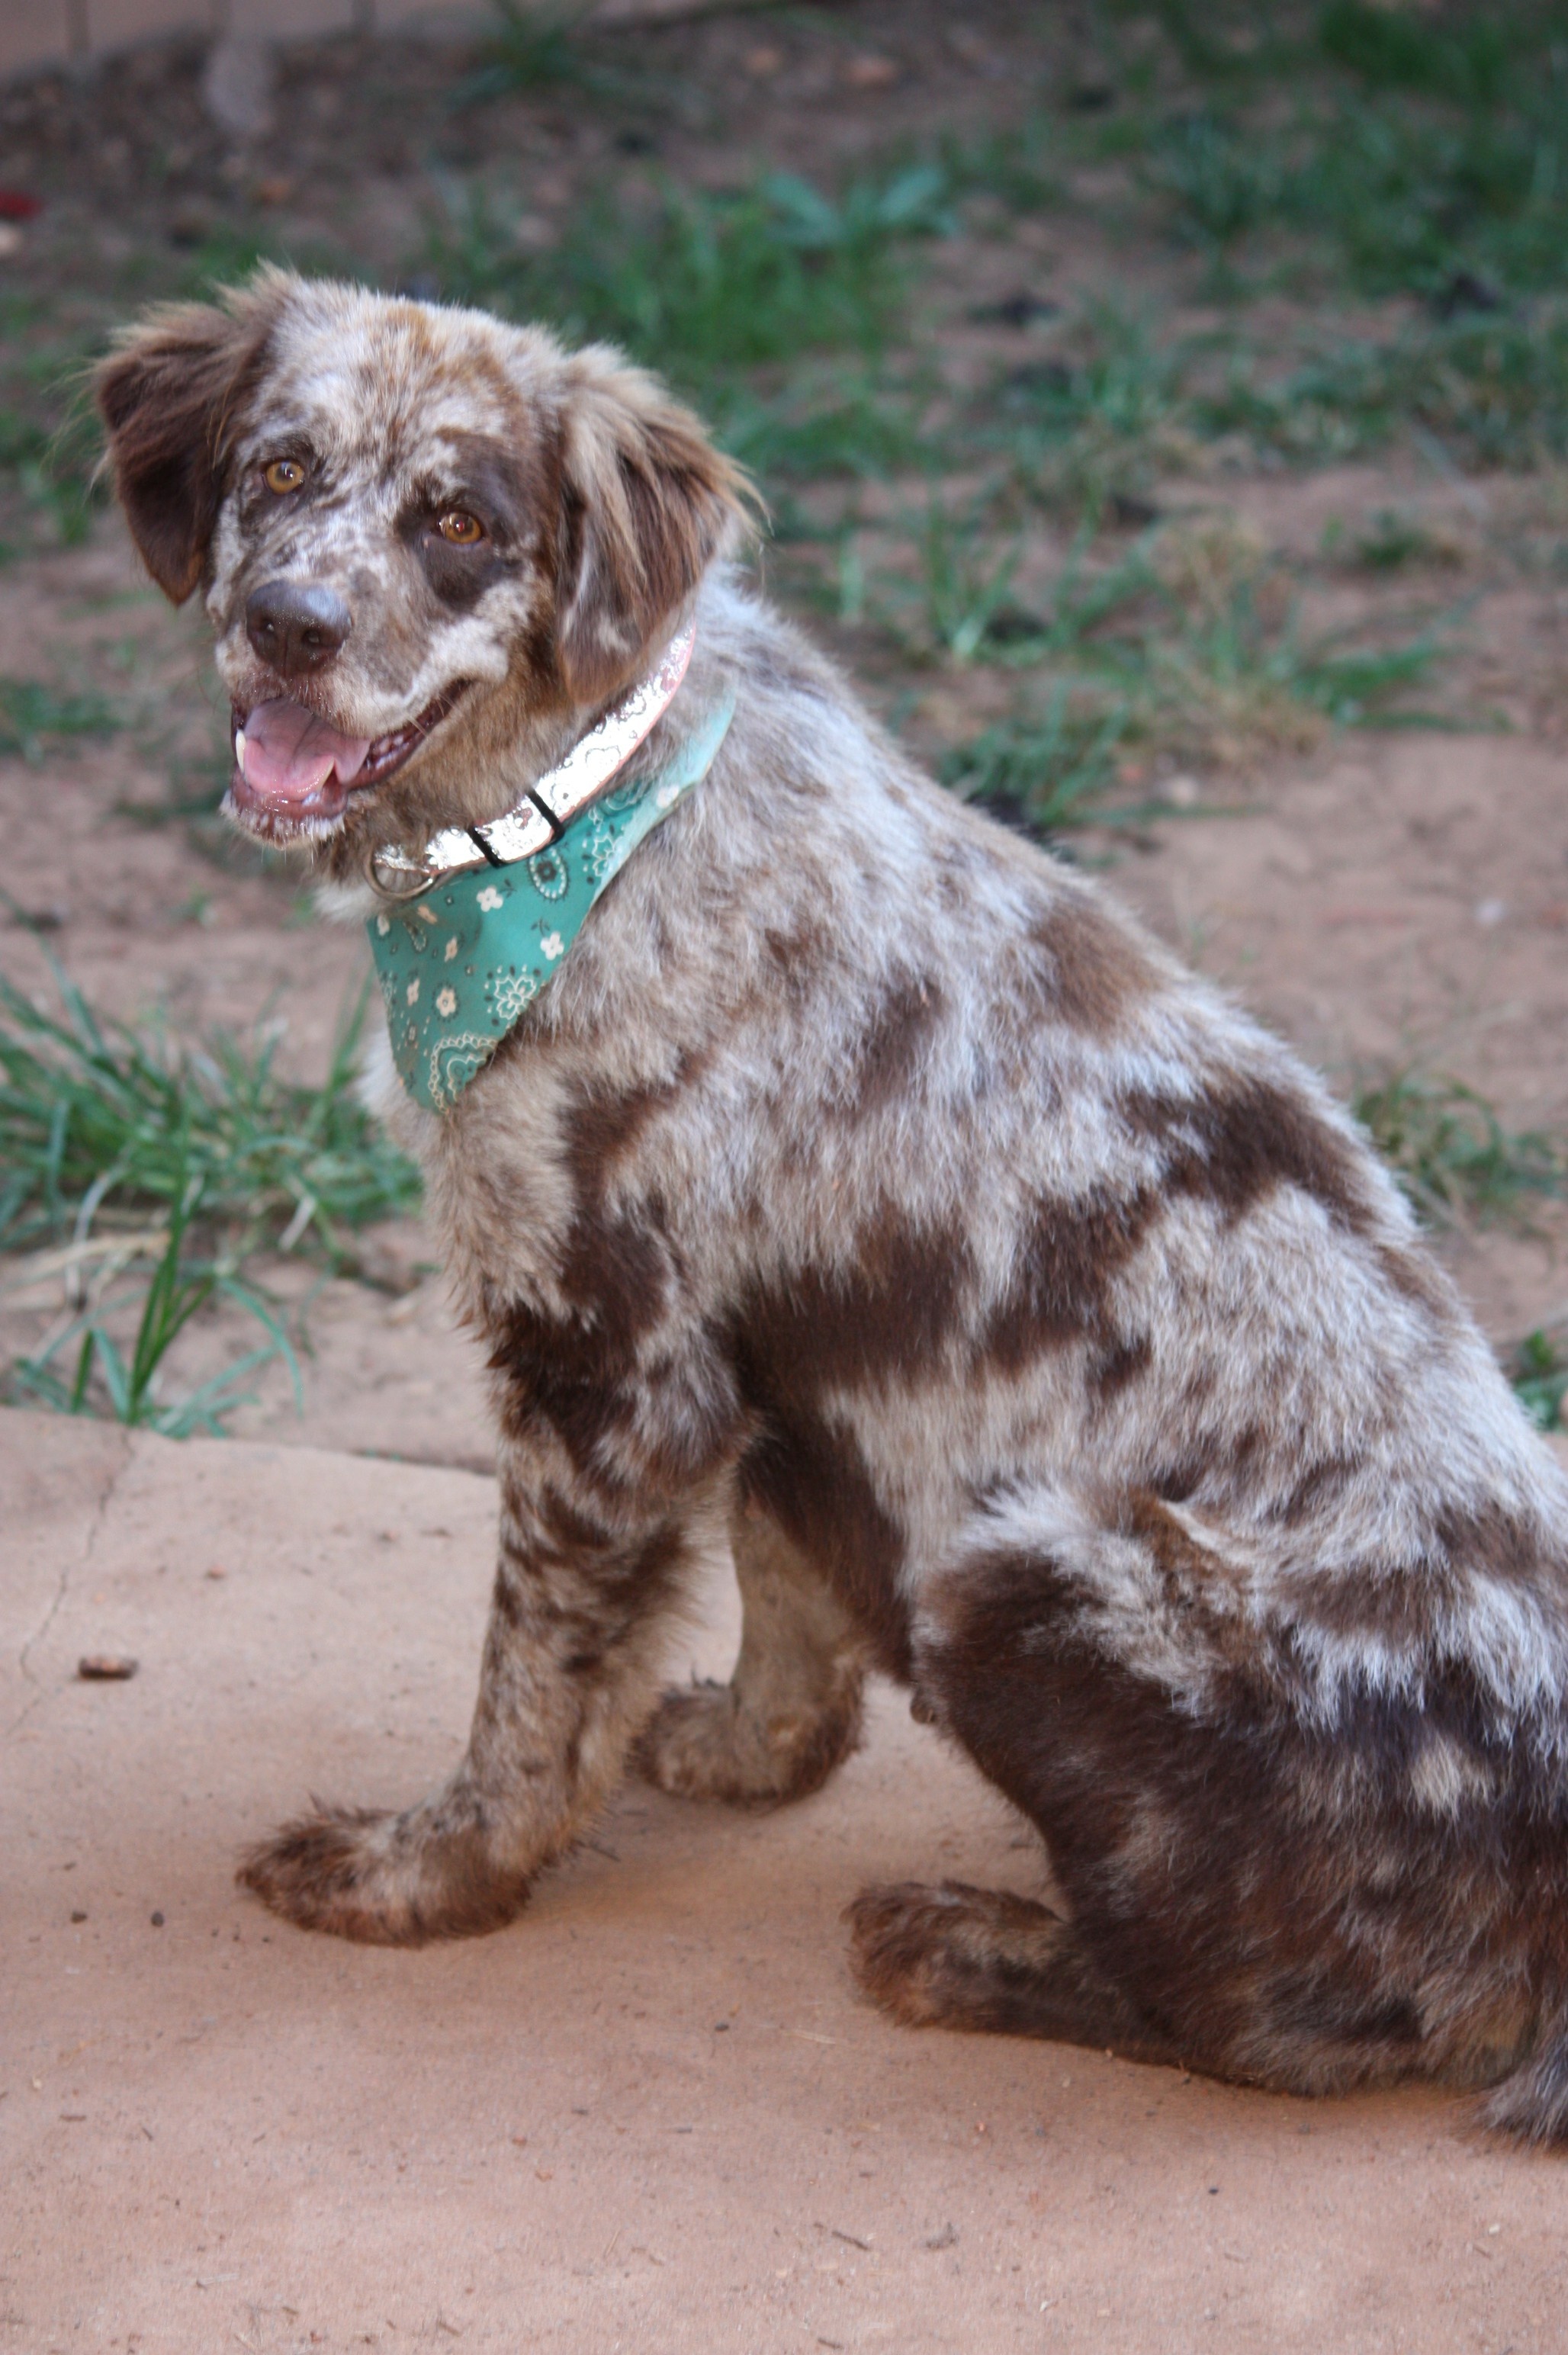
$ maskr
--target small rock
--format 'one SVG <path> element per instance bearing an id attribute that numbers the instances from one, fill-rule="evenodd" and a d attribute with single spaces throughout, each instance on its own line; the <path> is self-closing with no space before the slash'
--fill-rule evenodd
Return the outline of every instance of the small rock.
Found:
<path id="1" fill-rule="evenodd" d="M 1494 928 L 1505 922 L 1509 913 L 1508 902 L 1499 899 L 1486 899 L 1476 904 L 1474 914 L 1476 922 L 1483 928 Z"/>
<path id="2" fill-rule="evenodd" d="M 150 1915 L 150 1923 L 152 1926 L 160 1928 L 164 1926 L 165 1918 L 164 1913 L 160 1910 L 154 1910 Z"/>
<path id="3" fill-rule="evenodd" d="M 1460 269 L 1452 274 L 1433 299 L 1433 307 L 1439 319 L 1446 322 L 1465 312 L 1493 313 L 1501 307 L 1503 298 L 1499 289 L 1471 271 Z"/>
<path id="4" fill-rule="evenodd" d="M 213 123 L 230 137 L 247 142 L 261 136 L 272 127 L 275 64 L 269 44 L 238 36 L 226 36 L 215 42 L 208 57 L 201 85 L 203 103 Z"/>
<path id="5" fill-rule="evenodd" d="M 86 1922 L 89 1918 L 87 1913 L 81 1910 L 73 1910 L 69 1917 L 73 1924 L 79 1924 Z"/>
<path id="6" fill-rule="evenodd" d="M 938 2251 L 956 2245 L 959 2236 L 956 2226 L 950 2221 L 937 2232 L 926 2238 L 922 2244 L 928 2250 Z"/>
<path id="7" fill-rule="evenodd" d="M 1199 780 L 1183 773 L 1163 782 L 1159 789 L 1160 799 L 1169 805 L 1180 809 L 1193 809 L 1200 801 L 1202 789 Z"/>
<path id="8" fill-rule="evenodd" d="M 217 224 L 215 216 L 204 207 L 192 205 L 179 208 L 168 218 L 165 233 L 170 243 L 178 249 L 187 250 L 201 247 L 215 234 Z"/>
<path id="9" fill-rule="evenodd" d="M 978 305 L 970 311 L 969 317 L 977 324 L 993 323 L 1021 330 L 1033 323 L 1060 315 L 1061 308 L 1060 302 L 1021 289 L 995 302 Z"/>
<path id="10" fill-rule="evenodd" d="M 133 1657 L 98 1654 L 82 1656 L 79 1659 L 77 1674 L 80 1679 L 93 1681 L 128 1680 L 137 1673 L 139 1663 Z"/>

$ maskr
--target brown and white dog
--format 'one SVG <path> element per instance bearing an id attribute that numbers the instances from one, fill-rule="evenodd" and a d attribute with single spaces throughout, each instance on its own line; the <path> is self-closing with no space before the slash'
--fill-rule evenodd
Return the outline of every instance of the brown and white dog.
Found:
<path id="1" fill-rule="evenodd" d="M 1079 876 L 959 805 L 910 767 L 826 662 L 724 568 L 745 516 L 744 484 L 656 384 L 616 357 L 476 315 L 268 273 L 219 306 L 158 313 L 130 333 L 98 380 L 118 492 L 146 564 L 176 602 L 201 588 L 246 751 L 229 798 L 238 823 L 273 841 L 309 841 L 321 876 L 360 891 L 371 851 L 497 816 L 587 730 L 694 614 L 693 670 L 648 745 L 668 755 L 699 698 L 733 689 L 736 717 L 711 773 L 647 840 L 595 908 L 561 971 L 445 1116 L 394 1111 L 420 1156 L 460 1297 L 490 1351 L 502 1490 L 499 1561 L 469 1751 L 447 1785 L 399 1816 L 317 1811 L 254 1849 L 241 1877 L 294 1923 L 391 1944 L 485 1931 L 509 1920 L 634 1763 L 667 1790 L 762 1804 L 812 1790 L 855 1744 L 866 1668 L 891 1674 L 1040 1828 L 1066 1910 L 957 1885 L 871 1889 L 850 1910 L 859 1977 L 897 2018 L 1071 2040 L 1308 2094 L 1415 2075 L 1495 2088 L 1487 2119 L 1526 2137 L 1568 2141 L 1568 1491 L 1362 1135 L 1289 1052 L 1177 964 Z M 660 1694 L 674 1626 L 704 1566 L 733 1549 L 745 1634 L 732 1684 Z"/>

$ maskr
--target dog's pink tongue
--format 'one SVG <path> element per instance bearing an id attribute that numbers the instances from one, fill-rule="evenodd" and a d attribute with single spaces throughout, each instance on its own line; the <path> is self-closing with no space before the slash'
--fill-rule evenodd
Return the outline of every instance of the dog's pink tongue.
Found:
<path id="1" fill-rule="evenodd" d="M 320 790 L 336 770 L 340 784 L 348 785 L 363 765 L 370 740 L 348 737 L 295 702 L 281 698 L 261 704 L 252 710 L 245 725 L 240 764 L 246 783 L 255 793 L 272 801 L 291 804 L 303 802 Z"/>

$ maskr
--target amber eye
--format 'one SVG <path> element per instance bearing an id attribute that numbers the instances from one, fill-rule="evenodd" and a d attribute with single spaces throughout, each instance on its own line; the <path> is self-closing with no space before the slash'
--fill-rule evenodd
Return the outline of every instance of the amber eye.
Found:
<path id="1" fill-rule="evenodd" d="M 305 481 L 305 469 L 300 463 L 292 459 L 283 458 L 273 461 L 265 467 L 263 478 L 269 489 L 277 495 L 285 495 L 299 489 Z"/>
<path id="2" fill-rule="evenodd" d="M 435 527 L 441 537 L 451 544 L 463 547 L 473 547 L 485 538 L 484 528 L 476 517 L 464 511 L 451 511 L 440 518 Z"/>

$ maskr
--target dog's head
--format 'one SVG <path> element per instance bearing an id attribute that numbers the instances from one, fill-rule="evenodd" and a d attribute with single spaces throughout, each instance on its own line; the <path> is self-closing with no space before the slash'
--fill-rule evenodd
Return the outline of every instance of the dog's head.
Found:
<path id="1" fill-rule="evenodd" d="M 159 310 L 127 334 L 96 381 L 116 489 L 144 560 L 176 604 L 201 586 L 235 719 L 236 766 L 227 807 L 242 826 L 272 841 L 316 841 L 333 870 L 346 874 L 373 847 L 496 816 L 593 716 L 636 678 L 677 624 L 704 570 L 738 533 L 749 496 L 744 480 L 654 380 L 603 346 L 568 354 L 544 331 L 268 270 L 219 304 Z"/>

